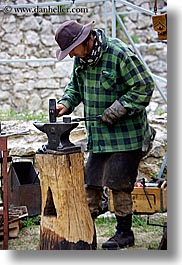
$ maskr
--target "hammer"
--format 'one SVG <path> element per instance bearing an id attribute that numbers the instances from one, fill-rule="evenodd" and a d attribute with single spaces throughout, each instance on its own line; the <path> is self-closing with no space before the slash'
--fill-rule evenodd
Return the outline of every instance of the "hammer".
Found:
<path id="1" fill-rule="evenodd" d="M 58 110 L 56 108 L 56 100 L 54 99 L 49 99 L 49 122 L 51 123 L 55 123 L 56 121 L 57 113 L 58 115 Z M 90 116 L 78 118 L 71 119 L 71 117 L 63 117 L 63 122 L 66 123 L 76 122 L 87 121 L 93 121 L 100 120 L 100 119 L 102 115 L 98 115 L 94 116 Z"/>

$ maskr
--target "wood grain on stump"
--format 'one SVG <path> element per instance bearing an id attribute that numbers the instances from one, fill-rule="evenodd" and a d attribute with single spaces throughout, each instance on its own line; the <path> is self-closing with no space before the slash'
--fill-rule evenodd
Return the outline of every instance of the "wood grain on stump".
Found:
<path id="1" fill-rule="evenodd" d="M 92 244 L 94 232 L 93 222 L 89 210 L 86 199 L 84 185 L 84 160 L 83 153 L 75 153 L 71 154 L 60 155 L 50 154 L 36 154 L 36 161 L 38 170 L 40 174 L 40 180 L 42 200 L 41 220 L 40 231 L 40 249 L 46 249 L 50 250 L 63 249 L 67 250 L 70 249 L 92 249 Z"/>

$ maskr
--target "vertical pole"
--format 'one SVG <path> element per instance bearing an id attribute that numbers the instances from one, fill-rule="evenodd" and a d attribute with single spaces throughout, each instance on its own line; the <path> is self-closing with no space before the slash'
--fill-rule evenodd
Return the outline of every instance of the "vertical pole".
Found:
<path id="1" fill-rule="evenodd" d="M 107 1 L 108 0 L 104 1 L 104 11 L 105 25 L 105 32 L 106 36 L 108 36 L 108 32 L 107 27 L 108 26 L 107 21 Z"/>
<path id="2" fill-rule="evenodd" d="M 3 249 L 8 249 L 8 236 L 9 238 L 8 223 L 8 185 L 7 168 L 7 137 L 5 136 L 0 136 L 0 149 L 3 153 L 2 154 L 2 167 L 3 185 L 3 238 L 4 236 L 3 243 Z"/>
<path id="3" fill-rule="evenodd" d="M 115 4 L 115 0 L 112 0 L 112 38 L 115 38 L 116 36 L 116 13 Z"/>

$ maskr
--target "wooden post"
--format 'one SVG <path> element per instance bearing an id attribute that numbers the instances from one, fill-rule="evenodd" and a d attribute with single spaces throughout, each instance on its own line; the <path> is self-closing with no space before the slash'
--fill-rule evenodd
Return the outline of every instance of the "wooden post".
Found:
<path id="1" fill-rule="evenodd" d="M 94 228 L 93 223 L 87 203 L 84 188 L 84 158 L 83 153 L 64 154 L 36 154 L 36 161 L 38 170 L 40 173 L 40 180 L 42 199 L 41 221 L 40 228 L 40 241 L 39 250 L 91 250 L 94 234 Z"/>
<path id="2" fill-rule="evenodd" d="M 3 238 L 4 236 L 3 245 L 3 249 L 8 249 L 9 230 L 9 226 L 8 223 L 9 219 L 8 212 L 8 185 L 7 166 L 7 136 L 0 136 L 0 153 L 2 150 L 2 164 L 1 168 L 2 172 L 1 171 L 3 178 L 3 216 L 3 223 L 4 221 L 3 228 Z"/>

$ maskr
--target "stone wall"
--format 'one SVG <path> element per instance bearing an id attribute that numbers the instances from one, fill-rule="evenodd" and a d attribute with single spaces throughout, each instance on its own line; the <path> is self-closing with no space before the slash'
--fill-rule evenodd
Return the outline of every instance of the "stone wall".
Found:
<path id="1" fill-rule="evenodd" d="M 71 19 L 75 19 L 81 22 L 85 23 L 91 20 L 95 20 L 95 26 L 104 29 L 107 17 L 107 33 L 110 37 L 112 28 L 111 17 L 111 2 L 107 1 L 106 10 L 102 2 L 78 5 L 80 7 L 88 7 L 88 13 L 74 14 L 63 14 L 59 15 L 53 14 L 35 14 L 31 15 L 27 13 L 10 14 L 6 14 L 1 18 L 0 29 L 1 44 L 0 49 L 0 60 L 4 59 L 47 58 L 55 58 L 55 52 L 58 47 L 54 39 L 55 32 L 61 22 Z M 63 92 L 65 86 L 69 80 L 72 68 L 73 60 L 66 60 L 59 62 L 55 61 L 48 62 L 17 62 L 4 64 L 0 61 L 0 99 L 3 110 L 13 110 L 20 112 L 27 110 L 34 113 L 48 111 L 48 98 L 59 98 Z M 117 3 L 117 10 L 124 13 L 121 17 L 130 35 L 135 42 L 137 47 L 140 51 L 148 66 L 154 74 L 164 78 L 167 78 L 167 44 L 164 42 L 159 42 L 157 38 L 157 34 L 153 29 L 151 17 L 130 8 Z M 167 149 L 167 105 L 156 87 L 153 95 L 152 100 L 148 108 L 149 119 L 151 124 L 157 132 L 153 148 L 147 157 L 142 160 L 140 164 L 140 176 L 148 176 L 157 175 L 159 171 Z M 2 122 L 2 131 L 30 130 L 27 136 L 17 136 L 9 139 L 9 151 L 11 156 L 25 156 L 35 154 L 36 150 L 47 140 L 45 136 L 36 130 L 32 121 L 27 124 L 17 121 L 11 122 Z M 153 10 L 153 0 L 130 0 L 131 3 L 149 10 Z M 160 81 L 156 81 L 162 91 L 167 97 L 167 83 Z M 117 36 L 128 43 L 127 38 L 119 27 L 117 22 Z M 166 10 L 166 1 L 162 0 L 158 1 L 160 9 Z M 83 109 L 81 104 L 74 112 L 75 115 L 81 115 Z M 17 4 L 32 2 L 27 0 L 17 0 L 13 2 Z M 107 15 L 104 14 L 105 10 L 107 11 Z"/>
<path id="2" fill-rule="evenodd" d="M 89 3 L 77 4 L 76 6 L 80 12 L 70 14 L 66 13 L 62 13 L 59 15 L 52 13 L 41 13 L 18 12 L 13 9 L 11 13 L 5 14 L 1 17 L 0 30 L 1 43 L 0 52 L 0 59 L 14 59 L 55 58 L 55 52 L 58 47 L 54 39 L 55 32 L 61 22 L 72 19 L 85 23 L 91 20 L 95 20 L 95 26 L 106 30 L 107 34 L 111 35 L 112 24 L 111 1 L 106 1 L 105 6 L 103 2 L 95 3 Z M 66 84 L 69 80 L 72 68 L 72 60 L 60 62 L 55 61 L 47 62 L 22 62 L 4 63 L 0 62 L 0 100 L 4 110 L 13 110 L 17 112 L 21 112 L 27 110 L 35 113 L 47 110 L 49 98 L 59 98 L 63 91 Z M 128 6 L 116 3 L 117 11 L 124 12 L 121 16 L 130 35 L 135 41 L 145 60 L 153 73 L 166 78 L 167 72 L 167 57 L 166 59 L 167 50 L 166 43 L 158 42 L 157 37 L 157 33 L 153 30 L 151 16 L 140 13 Z M 156 112 L 166 112 L 166 105 L 156 89 L 151 103 L 150 110 Z M 149 0 L 132 0 L 134 4 L 148 10 L 153 10 L 153 1 Z M 120 29 L 117 22 L 117 36 L 127 42 L 127 38 Z M 166 0 L 159 1 L 158 7 L 165 10 L 166 6 Z M 160 86 L 164 94 L 167 94 L 166 84 L 161 81 Z M 29 3 L 32 1 L 24 0 L 15 0 L 15 4 Z M 74 113 L 80 115 L 82 112 L 82 106 L 79 106 Z M 8 6 L 13 1 L 5 1 Z M 39 2 L 46 2 L 44 1 L 33 1 L 34 3 Z M 107 21 L 107 28 L 104 27 Z"/>

